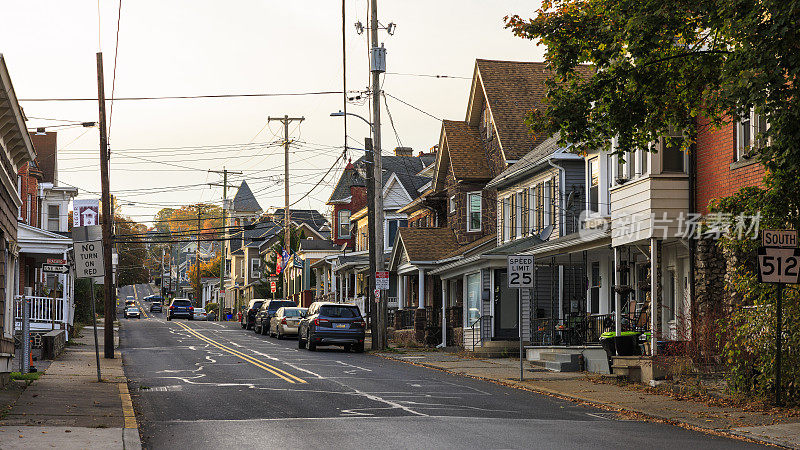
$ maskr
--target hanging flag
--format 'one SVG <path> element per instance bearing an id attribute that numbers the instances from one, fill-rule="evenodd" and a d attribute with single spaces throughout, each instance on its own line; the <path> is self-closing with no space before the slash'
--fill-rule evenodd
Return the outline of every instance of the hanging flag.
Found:
<path id="1" fill-rule="evenodd" d="M 282 256 L 282 269 L 286 269 L 284 268 L 289 264 L 290 260 L 290 256 L 286 249 L 283 249 Z"/>
<path id="2" fill-rule="evenodd" d="M 280 274 L 282 270 L 282 258 L 281 253 L 276 251 L 276 274 Z"/>

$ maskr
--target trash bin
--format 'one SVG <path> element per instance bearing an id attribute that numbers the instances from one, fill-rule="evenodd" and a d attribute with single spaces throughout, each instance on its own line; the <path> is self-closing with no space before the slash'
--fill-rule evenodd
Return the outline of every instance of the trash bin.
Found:
<path id="1" fill-rule="evenodd" d="M 233 320 L 232 319 L 232 314 L 227 314 L 226 316 L 226 320 L 229 321 Z"/>
<path id="2" fill-rule="evenodd" d="M 638 342 L 640 332 L 626 331 L 626 332 L 622 332 L 620 336 L 615 336 L 614 340 L 617 356 L 636 356 L 641 354 Z"/>
<path id="3" fill-rule="evenodd" d="M 601 334 L 600 342 L 602 347 L 605 351 L 607 355 L 609 371 L 611 373 L 613 373 L 612 365 L 613 361 L 613 357 L 616 353 L 615 339 L 614 341 L 615 333 L 613 332 L 606 332 Z"/>

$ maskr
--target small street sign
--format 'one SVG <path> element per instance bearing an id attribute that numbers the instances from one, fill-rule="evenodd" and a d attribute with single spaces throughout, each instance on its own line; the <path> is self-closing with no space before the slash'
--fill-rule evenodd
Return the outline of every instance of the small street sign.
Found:
<path id="1" fill-rule="evenodd" d="M 760 283 L 778 283 L 797 284 L 800 280 L 800 249 L 796 248 L 786 248 L 762 247 L 758 250 L 759 271 L 758 274 Z"/>
<path id="2" fill-rule="evenodd" d="M 270 284 L 271 293 L 276 293 L 277 288 L 277 284 L 275 281 L 271 281 Z"/>
<path id="3" fill-rule="evenodd" d="M 380 301 L 380 290 L 376 288 L 374 291 L 374 299 L 375 303 L 379 303 Z"/>
<path id="4" fill-rule="evenodd" d="M 376 290 L 390 290 L 389 283 L 389 271 L 377 271 L 375 281 Z"/>
<path id="5" fill-rule="evenodd" d="M 104 276 L 103 254 L 102 241 L 90 241 L 86 242 L 75 242 L 75 256 L 78 278 L 98 278 Z"/>
<path id="6" fill-rule="evenodd" d="M 53 273 L 66 274 L 69 272 L 69 268 L 67 265 L 55 264 L 42 264 L 42 271 L 46 273 Z"/>
<path id="7" fill-rule="evenodd" d="M 515 288 L 519 289 L 524 288 L 533 288 L 534 286 L 533 280 L 534 268 L 534 257 L 531 255 L 508 255 L 507 259 L 508 279 L 508 288 Z"/>
<path id="8" fill-rule="evenodd" d="M 59 259 L 49 258 L 47 260 L 47 264 L 58 264 L 63 265 L 67 264 L 67 261 L 63 259 Z"/>
<path id="9" fill-rule="evenodd" d="M 798 235 L 797 230 L 780 230 L 766 229 L 762 231 L 762 243 L 763 247 L 778 248 L 798 248 Z"/>

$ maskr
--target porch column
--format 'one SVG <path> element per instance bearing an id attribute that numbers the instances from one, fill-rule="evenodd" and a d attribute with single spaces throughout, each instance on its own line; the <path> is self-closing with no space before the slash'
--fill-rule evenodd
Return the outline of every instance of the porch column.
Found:
<path id="1" fill-rule="evenodd" d="M 345 276 L 345 283 L 344 296 L 343 301 L 347 301 L 349 299 L 350 295 L 350 273 L 346 271 Z"/>
<path id="2" fill-rule="evenodd" d="M 418 309 L 424 309 L 425 307 L 424 295 L 425 291 L 425 270 L 419 267 L 418 272 Z"/>
<path id="3" fill-rule="evenodd" d="M 650 309 L 651 347 L 651 356 L 656 356 L 657 352 L 657 342 L 658 338 L 655 331 L 657 327 L 657 320 L 660 320 L 657 316 L 657 287 L 658 283 L 657 276 L 657 259 L 658 257 L 657 238 L 651 238 L 650 267 L 650 294 L 651 298 L 650 305 Z"/>
<path id="4" fill-rule="evenodd" d="M 398 274 L 398 310 L 402 310 L 405 305 L 406 294 L 405 289 L 406 288 L 405 275 Z"/>
<path id="5" fill-rule="evenodd" d="M 323 268 L 323 293 L 327 295 L 330 291 L 329 269 L 326 264 Z"/>
<path id="6" fill-rule="evenodd" d="M 621 295 L 617 288 L 620 284 L 620 277 L 619 268 L 620 262 L 619 247 L 613 248 L 614 254 L 614 291 L 615 309 L 614 313 L 615 325 L 615 332 L 616 336 L 621 336 Z"/>
<path id="7" fill-rule="evenodd" d="M 441 323 L 442 329 L 442 338 L 441 347 L 446 347 L 446 341 L 447 322 L 446 317 L 448 298 L 448 292 L 449 280 L 442 280 L 442 319 Z"/>
<path id="8" fill-rule="evenodd" d="M 331 289 L 332 293 L 333 301 L 336 301 L 338 294 L 337 290 L 338 292 L 337 286 L 338 280 L 335 273 L 331 269 Z"/>

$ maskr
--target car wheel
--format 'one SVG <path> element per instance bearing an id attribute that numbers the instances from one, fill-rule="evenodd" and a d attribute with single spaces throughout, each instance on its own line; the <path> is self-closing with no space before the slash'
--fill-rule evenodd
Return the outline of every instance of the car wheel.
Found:
<path id="1" fill-rule="evenodd" d="M 280 329 L 279 327 L 276 327 L 276 337 L 278 340 L 282 340 L 283 339 L 283 335 L 281 334 Z"/>
<path id="2" fill-rule="evenodd" d="M 343 347 L 345 352 L 350 352 L 352 348 L 353 347 L 349 344 L 345 344 Z"/>
<path id="3" fill-rule="evenodd" d="M 364 351 L 364 345 L 365 344 L 361 343 L 354 346 L 354 349 L 356 353 L 363 353 Z"/>
<path id="4" fill-rule="evenodd" d="M 298 347 L 299 349 L 303 349 L 307 346 L 306 345 L 305 341 L 300 334 L 298 334 Z"/>
<path id="5" fill-rule="evenodd" d="M 169 315 L 167 315 L 166 320 L 169 321 L 171 320 L 171 316 Z"/>
<path id="6" fill-rule="evenodd" d="M 246 327 L 245 323 L 242 321 L 240 321 L 240 325 L 242 329 L 245 329 Z"/>
<path id="7" fill-rule="evenodd" d="M 262 323 L 262 334 L 265 335 L 270 335 L 270 331 L 268 327 L 265 327 Z"/>
<path id="8" fill-rule="evenodd" d="M 316 349 L 316 345 L 315 343 L 311 341 L 309 332 L 308 334 L 307 332 L 307 347 L 309 351 L 315 351 Z"/>

